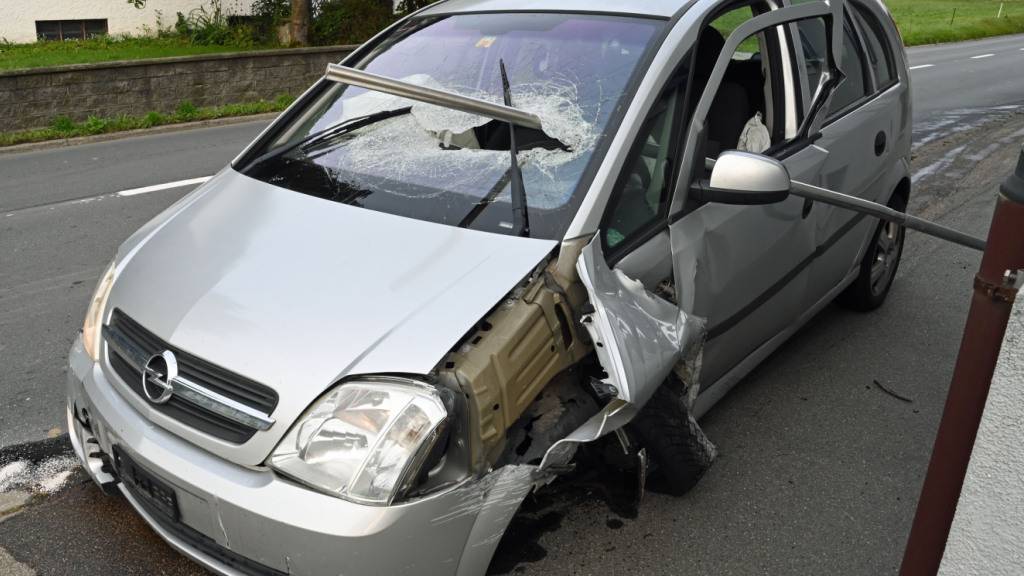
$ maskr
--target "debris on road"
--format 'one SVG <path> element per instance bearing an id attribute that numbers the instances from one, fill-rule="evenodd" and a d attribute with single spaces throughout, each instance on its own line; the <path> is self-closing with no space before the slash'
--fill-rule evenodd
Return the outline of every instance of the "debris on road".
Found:
<path id="1" fill-rule="evenodd" d="M 902 395 L 896 392 L 882 384 L 876 379 L 873 382 L 875 386 L 885 393 L 903 402 L 908 403 L 913 403 L 913 399 Z"/>
<path id="2" fill-rule="evenodd" d="M 71 455 L 63 455 L 50 458 L 37 463 L 26 460 L 21 460 L 9 463 L 0 468 L 0 495 L 16 490 L 26 490 L 32 493 L 43 494 L 51 494 L 59 490 L 64 486 L 78 464 L 77 459 Z"/>

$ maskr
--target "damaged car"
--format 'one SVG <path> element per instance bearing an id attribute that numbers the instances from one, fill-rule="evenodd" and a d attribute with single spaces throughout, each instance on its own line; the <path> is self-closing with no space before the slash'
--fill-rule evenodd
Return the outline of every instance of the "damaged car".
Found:
<path id="1" fill-rule="evenodd" d="M 793 182 L 804 182 L 903 210 L 910 194 L 910 82 L 899 36 L 880 0 L 653 0 L 648 2 L 444 0 L 398 21 L 327 72 L 225 169 L 130 236 L 102 276 L 68 361 L 68 423 L 74 448 L 88 473 L 105 490 L 118 491 L 168 543 L 210 570 L 224 574 L 482 574 L 524 497 L 581 465 L 592 447 L 634 477 L 638 493 L 649 476 L 676 495 L 693 487 L 716 455 L 697 420 L 748 372 L 835 298 L 863 311 L 881 306 L 893 282 L 905 237 L 901 227 L 789 194 Z"/>

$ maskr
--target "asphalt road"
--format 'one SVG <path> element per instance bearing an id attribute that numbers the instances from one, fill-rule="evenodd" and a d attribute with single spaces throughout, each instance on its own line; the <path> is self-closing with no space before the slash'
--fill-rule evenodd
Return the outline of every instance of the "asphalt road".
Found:
<path id="1" fill-rule="evenodd" d="M 977 254 L 912 233 L 896 287 L 887 306 L 872 315 L 858 315 L 831 307 L 750 376 L 702 422 L 722 455 L 700 485 L 683 499 L 650 494 L 636 519 L 616 517 L 590 488 L 565 486 L 528 504 L 503 543 L 493 567 L 496 572 L 555 573 L 671 573 L 675 574 L 822 573 L 869 574 L 892 572 L 899 560 L 962 331 Z M 99 274 L 125 236 L 191 189 L 185 186 L 126 197 L 117 192 L 214 174 L 266 124 L 255 122 L 0 156 L 0 443 L 0 447 L 42 439 L 62 426 L 64 359 Z M 1024 36 L 910 50 L 913 69 L 916 149 L 912 212 L 982 236 L 991 213 L 994 185 L 1006 174 L 1024 134 L 1024 117 L 1015 107 L 1024 104 Z M 77 485 L 0 524 L 0 548 L 43 574 L 118 572 L 148 574 L 156 561 L 164 574 L 192 574 L 197 570 L 156 541 L 119 499 L 102 499 L 91 485 Z M 914 400 L 908 404 L 880 391 L 874 380 Z M 52 553 L 54 540 L 63 543 L 59 554 Z"/>

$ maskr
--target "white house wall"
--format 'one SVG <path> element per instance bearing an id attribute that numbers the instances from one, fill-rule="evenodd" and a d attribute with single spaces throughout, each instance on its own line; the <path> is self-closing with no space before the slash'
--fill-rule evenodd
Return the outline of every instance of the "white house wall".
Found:
<path id="1" fill-rule="evenodd" d="M 209 10 L 210 2 L 198 0 L 147 0 L 145 8 L 137 9 L 123 0 L 0 0 L 0 39 L 17 43 L 36 41 L 36 20 L 65 20 L 106 19 L 108 23 L 108 33 L 112 35 L 132 34 L 137 35 L 155 32 L 159 19 L 165 28 L 173 26 L 177 12 L 187 13 L 203 5 Z M 223 13 L 236 15 L 249 13 L 252 0 L 222 0 Z"/>

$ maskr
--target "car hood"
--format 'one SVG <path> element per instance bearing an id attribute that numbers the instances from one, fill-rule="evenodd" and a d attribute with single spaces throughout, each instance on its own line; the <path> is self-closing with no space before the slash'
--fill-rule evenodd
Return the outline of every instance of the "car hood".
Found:
<path id="1" fill-rule="evenodd" d="M 557 242 L 473 231 L 390 215 L 296 193 L 226 170 L 148 229 L 146 238 L 131 240 L 120 260 L 107 311 L 117 308 L 176 347 L 275 389 L 280 397 L 273 428 L 237 448 L 153 414 L 139 397 L 128 398 L 159 424 L 215 452 L 248 465 L 262 461 L 290 425 L 331 384 L 348 375 L 383 373 L 427 374 L 463 335 L 551 252 Z"/>

